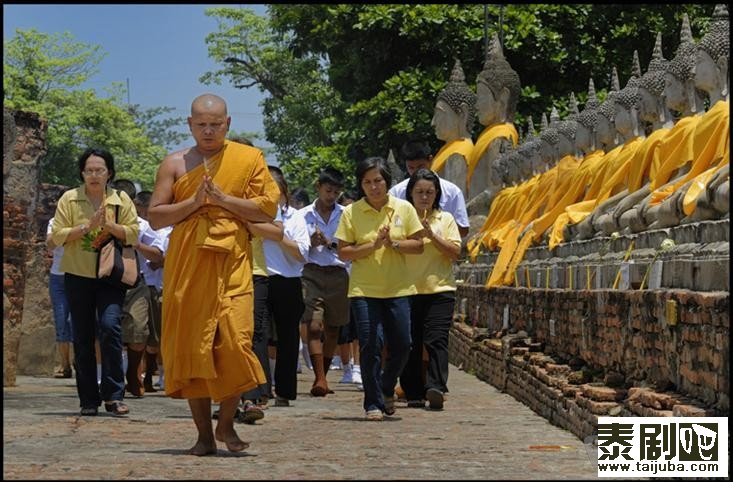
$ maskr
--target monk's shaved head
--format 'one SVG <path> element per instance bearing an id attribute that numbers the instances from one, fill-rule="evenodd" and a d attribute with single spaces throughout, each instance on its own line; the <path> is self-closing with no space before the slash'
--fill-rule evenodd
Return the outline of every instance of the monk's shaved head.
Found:
<path id="1" fill-rule="evenodd" d="M 216 112 L 225 116 L 227 115 L 227 109 L 226 102 L 219 96 L 212 94 L 202 94 L 194 99 L 191 106 L 191 114 L 192 116 L 198 113 L 211 112 Z"/>

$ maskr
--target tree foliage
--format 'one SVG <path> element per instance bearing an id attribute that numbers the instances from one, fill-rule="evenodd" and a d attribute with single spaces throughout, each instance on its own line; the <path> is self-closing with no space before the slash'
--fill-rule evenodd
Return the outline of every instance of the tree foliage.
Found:
<path id="1" fill-rule="evenodd" d="M 264 101 L 265 131 L 289 177 L 305 184 L 312 182 L 311 174 L 321 166 L 336 160 L 350 172 L 354 161 L 370 155 L 386 156 L 389 149 L 397 149 L 404 140 L 415 137 L 430 140 L 435 150 L 440 146 L 430 125 L 436 97 L 447 82 L 455 59 L 461 60 L 468 84 L 475 89 L 475 80 L 484 63 L 484 6 L 479 4 L 450 5 L 428 4 L 284 4 L 268 6 L 268 17 L 259 17 L 245 8 L 219 8 L 206 11 L 219 20 L 219 30 L 207 36 L 210 56 L 223 67 L 202 77 L 207 82 L 229 81 L 236 86 L 256 86 L 269 95 Z M 564 117 L 570 93 L 574 92 L 581 105 L 585 101 L 589 77 L 593 77 L 599 95 L 602 99 L 609 85 L 611 69 L 616 66 L 623 86 L 631 71 L 633 50 L 638 50 L 643 71 L 650 59 L 657 31 L 662 32 L 664 57 L 671 59 L 678 44 L 682 14 L 688 12 L 696 38 L 704 32 L 714 6 L 656 4 L 632 5 L 550 4 L 519 4 L 500 6 L 493 3 L 487 10 L 489 36 L 500 32 L 506 58 L 519 75 L 523 87 L 514 123 L 521 124 L 531 115 L 538 126 L 540 116 L 555 106 Z M 476 123 L 474 138 L 482 128 Z"/>
<path id="2" fill-rule="evenodd" d="M 97 73 L 97 66 L 104 56 L 99 47 L 76 42 L 69 33 L 57 34 L 42 33 L 34 29 L 26 30 L 17 29 L 14 37 L 4 43 L 4 107 L 36 112 L 48 122 L 47 153 L 40 161 L 41 181 L 72 186 L 79 183 L 75 160 L 87 146 L 98 146 L 109 150 L 115 158 L 116 176 L 140 182 L 144 189 L 152 189 L 157 168 L 168 147 L 179 141 L 179 135 L 170 128 L 180 123 L 180 119 L 160 117 L 171 111 L 168 107 L 144 109 L 137 105 L 127 106 L 123 103 L 124 91 L 121 83 L 114 83 L 107 88 L 106 97 L 102 98 L 92 89 L 83 90 L 78 87 Z"/>

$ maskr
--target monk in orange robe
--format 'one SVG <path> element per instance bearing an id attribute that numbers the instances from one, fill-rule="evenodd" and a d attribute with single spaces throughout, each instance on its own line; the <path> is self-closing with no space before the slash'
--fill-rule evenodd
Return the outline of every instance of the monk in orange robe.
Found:
<path id="1" fill-rule="evenodd" d="M 188 399 L 199 438 L 189 453 L 200 456 L 217 453 L 216 441 L 224 442 L 230 451 L 242 451 L 250 445 L 240 439 L 234 429 L 233 420 L 241 393 L 265 382 L 263 370 L 252 350 L 253 320 L 253 292 L 250 236 L 246 228 L 246 222 L 267 222 L 274 218 L 280 193 L 269 173 L 261 151 L 252 147 L 225 140 L 230 121 L 224 100 L 215 95 L 204 94 L 193 101 L 188 123 L 197 145 L 167 155 L 160 165 L 149 209 L 150 224 L 156 229 L 173 224 L 165 265 L 162 320 L 161 352 L 166 370 L 165 392 L 169 397 Z M 221 403 L 216 431 L 211 428 L 211 400 Z"/>

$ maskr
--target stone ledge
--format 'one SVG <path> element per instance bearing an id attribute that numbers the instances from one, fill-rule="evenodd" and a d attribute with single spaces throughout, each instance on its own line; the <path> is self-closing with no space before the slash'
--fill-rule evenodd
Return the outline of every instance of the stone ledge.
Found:
<path id="1" fill-rule="evenodd" d="M 598 382 L 572 385 L 566 376 L 574 372 L 570 366 L 555 362 L 552 357 L 541 352 L 515 355 L 507 345 L 518 341 L 506 336 L 501 339 L 487 338 L 484 332 L 460 322 L 454 322 L 450 332 L 449 354 L 451 363 L 511 395 L 554 424 L 570 431 L 582 440 L 597 429 L 598 416 L 719 416 L 727 414 L 705 406 L 700 402 L 684 395 L 668 391 L 657 391 L 649 387 L 612 388 Z M 527 337 L 526 344 L 532 344 L 531 340 Z M 488 354 L 495 355 L 500 354 L 502 359 Z"/>

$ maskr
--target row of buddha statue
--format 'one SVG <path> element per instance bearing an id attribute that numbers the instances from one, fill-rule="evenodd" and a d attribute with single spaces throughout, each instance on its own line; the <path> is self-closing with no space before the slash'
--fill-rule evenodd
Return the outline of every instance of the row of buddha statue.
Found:
<path id="1" fill-rule="evenodd" d="M 686 13 L 683 17 L 679 45 L 671 61 L 663 57 L 660 33 L 646 72 L 642 75 L 637 51 L 633 55 L 631 76 L 622 90 L 614 67 L 608 93 L 603 102 L 597 100 L 593 78 L 589 80 L 587 101 L 580 112 L 573 92 L 569 97 L 569 115 L 562 121 L 554 108 L 548 122 L 543 114 L 540 131 L 536 135 L 531 117 L 521 144 L 513 120 L 520 91 L 519 77 L 505 59 L 498 38 L 494 35 L 474 94 L 466 83 L 459 61 L 454 67 L 447 87 L 439 93 L 432 122 L 437 138 L 446 142 L 433 159 L 433 170 L 463 189 L 472 226 L 467 246 L 473 258 L 483 249 L 500 252 L 486 286 L 511 285 L 515 269 L 529 245 L 547 243 L 549 250 L 564 242 L 668 227 L 695 221 L 723 218 L 729 216 L 729 18 L 726 5 L 716 5 L 707 33 L 695 43 Z M 475 115 L 484 128 L 474 144 L 469 136 Z"/>

